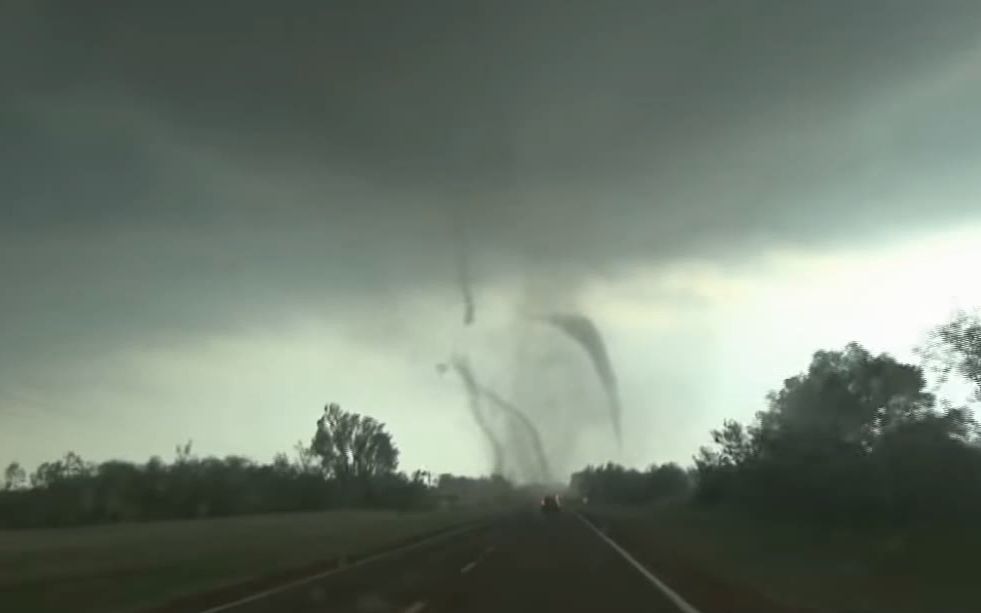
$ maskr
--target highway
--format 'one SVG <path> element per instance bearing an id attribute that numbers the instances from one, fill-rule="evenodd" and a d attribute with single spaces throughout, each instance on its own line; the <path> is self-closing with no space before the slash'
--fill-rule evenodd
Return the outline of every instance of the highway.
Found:
<path id="1" fill-rule="evenodd" d="M 550 518 L 531 510 L 517 513 L 389 555 L 380 556 L 371 561 L 246 596 L 238 600 L 201 609 L 195 613 L 428 613 L 575 612 L 632 613 L 699 613 L 666 586 L 657 586 L 658 579 L 645 571 L 575 513 L 569 512 Z"/>

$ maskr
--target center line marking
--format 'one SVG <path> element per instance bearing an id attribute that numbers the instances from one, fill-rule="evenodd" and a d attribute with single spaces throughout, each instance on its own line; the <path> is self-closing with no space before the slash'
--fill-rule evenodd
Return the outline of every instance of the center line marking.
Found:
<path id="1" fill-rule="evenodd" d="M 426 607 L 426 603 L 422 601 L 418 601 L 406 608 L 404 613 L 421 613 Z"/>
<path id="2" fill-rule="evenodd" d="M 461 570 L 461 574 L 465 574 L 472 570 L 477 564 L 477 562 L 473 561 L 464 566 Z"/>

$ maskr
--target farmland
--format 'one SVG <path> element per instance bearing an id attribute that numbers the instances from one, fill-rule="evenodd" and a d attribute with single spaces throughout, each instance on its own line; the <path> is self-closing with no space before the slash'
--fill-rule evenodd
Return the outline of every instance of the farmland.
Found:
<path id="1" fill-rule="evenodd" d="M 268 515 L 198 520 L 135 523 L 64 529 L 0 531 L 0 610 L 9 611 L 52 612 L 70 610 L 80 613 L 137 611 L 192 593 L 261 576 L 282 573 L 381 548 L 417 536 L 476 519 L 484 512 L 472 509 L 410 513 L 383 511 L 341 511 Z"/>

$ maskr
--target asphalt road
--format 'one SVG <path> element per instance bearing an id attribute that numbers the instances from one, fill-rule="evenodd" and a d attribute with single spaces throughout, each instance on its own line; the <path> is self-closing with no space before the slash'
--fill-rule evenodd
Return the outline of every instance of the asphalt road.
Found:
<path id="1" fill-rule="evenodd" d="M 684 605 L 675 604 L 655 583 L 656 579 L 646 575 L 575 514 L 567 512 L 555 517 L 543 517 L 535 510 L 503 517 L 477 529 L 441 539 L 429 544 L 283 589 L 255 595 L 250 599 L 209 609 L 207 613 L 415 613 L 588 612 L 619 613 L 624 612 L 685 613 Z"/>

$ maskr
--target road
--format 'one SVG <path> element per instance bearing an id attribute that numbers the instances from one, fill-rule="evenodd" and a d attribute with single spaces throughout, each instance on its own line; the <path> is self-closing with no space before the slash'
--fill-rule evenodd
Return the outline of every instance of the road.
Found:
<path id="1" fill-rule="evenodd" d="M 207 609 L 207 613 L 415 613 L 588 612 L 619 613 L 623 612 L 696 613 L 673 601 L 653 582 L 657 579 L 646 575 L 577 515 L 568 512 L 556 517 L 544 517 L 533 510 L 506 516 L 478 528 L 449 536 L 396 555 L 388 556 L 316 579 Z"/>

